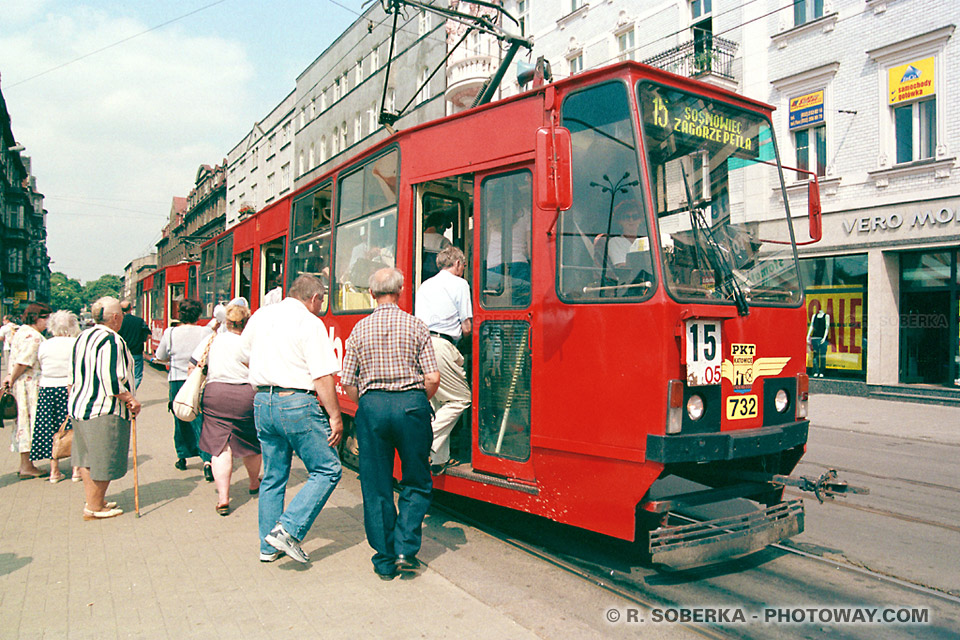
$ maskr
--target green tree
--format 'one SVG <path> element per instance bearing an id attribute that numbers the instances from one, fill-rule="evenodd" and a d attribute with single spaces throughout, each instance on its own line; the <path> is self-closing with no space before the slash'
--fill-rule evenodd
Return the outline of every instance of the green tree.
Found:
<path id="1" fill-rule="evenodd" d="M 69 310 L 78 315 L 84 303 L 83 288 L 79 281 L 71 278 L 60 272 L 56 272 L 51 275 L 50 282 L 50 297 L 52 307 L 57 310 Z"/>
<path id="2" fill-rule="evenodd" d="M 112 296 L 120 299 L 123 288 L 122 278 L 115 275 L 104 275 L 94 281 L 83 284 L 83 300 L 84 304 L 89 305 L 104 296 Z"/>

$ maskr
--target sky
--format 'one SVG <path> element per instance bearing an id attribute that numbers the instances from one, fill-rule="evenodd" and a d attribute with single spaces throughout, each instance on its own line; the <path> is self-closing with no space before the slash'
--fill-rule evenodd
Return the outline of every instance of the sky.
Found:
<path id="1" fill-rule="evenodd" d="M 295 78 L 362 13 L 362 0 L 50 0 L 4 0 L 0 28 L 0 84 L 17 142 L 25 146 L 47 211 L 47 248 L 53 270 L 85 282 L 107 274 L 122 275 L 126 263 L 153 250 L 170 211 L 173 196 L 188 196 L 200 164 L 219 164 L 252 127 L 295 88 Z"/>

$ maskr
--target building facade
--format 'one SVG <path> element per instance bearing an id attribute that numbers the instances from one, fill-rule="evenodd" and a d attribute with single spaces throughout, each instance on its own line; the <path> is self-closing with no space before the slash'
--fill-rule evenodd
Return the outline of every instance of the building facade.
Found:
<path id="1" fill-rule="evenodd" d="M 122 299 L 131 301 L 134 307 L 134 313 L 144 318 L 144 309 L 141 308 L 141 301 L 137 289 L 137 283 L 156 269 L 157 265 L 157 253 L 152 253 L 148 255 L 136 258 L 127 264 L 124 269 L 123 288 Z"/>
<path id="2" fill-rule="evenodd" d="M 170 220 L 164 228 L 162 237 L 157 244 L 157 263 L 160 268 L 176 264 L 183 261 L 198 260 L 200 256 L 200 245 L 225 230 L 226 212 L 227 172 L 225 159 L 221 165 L 201 165 L 198 169 L 195 179 L 194 187 L 185 199 L 174 198 L 171 208 Z"/>
<path id="3" fill-rule="evenodd" d="M 0 193 L 0 314 L 20 314 L 30 302 L 49 300 L 50 277 L 49 259 L 46 247 L 46 211 L 43 205 L 43 195 L 37 191 L 35 178 L 32 174 L 30 158 L 23 155 L 24 147 L 16 142 L 5 100 L 0 92 Z"/>
<path id="4" fill-rule="evenodd" d="M 293 120 L 295 95 L 292 91 L 262 120 L 256 123 L 240 142 L 227 155 L 227 199 L 225 228 L 228 229 L 288 192 L 292 187 L 290 171 L 294 161 L 293 132 Z"/>

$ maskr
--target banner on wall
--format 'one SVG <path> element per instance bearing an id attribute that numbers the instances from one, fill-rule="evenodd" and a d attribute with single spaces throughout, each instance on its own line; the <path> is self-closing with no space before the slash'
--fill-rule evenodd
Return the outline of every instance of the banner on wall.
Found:
<path id="1" fill-rule="evenodd" d="M 792 98 L 789 104 L 789 128 L 793 129 L 800 127 L 818 124 L 824 122 L 824 91 L 820 90 L 815 92 Z"/>
<path id="2" fill-rule="evenodd" d="M 931 57 L 914 61 L 910 63 L 890 68 L 888 72 L 888 82 L 889 104 L 893 105 L 922 97 L 935 95 L 935 57 Z"/>
<path id="3" fill-rule="evenodd" d="M 864 345 L 863 321 L 865 288 L 861 286 L 848 286 L 821 288 L 814 287 L 806 291 L 806 306 L 808 325 L 814 315 L 822 308 L 830 317 L 829 342 L 826 360 L 826 369 L 852 371 L 863 371 L 865 365 L 863 355 Z M 807 357 L 807 368 L 812 367 L 812 355 L 808 350 Z"/>

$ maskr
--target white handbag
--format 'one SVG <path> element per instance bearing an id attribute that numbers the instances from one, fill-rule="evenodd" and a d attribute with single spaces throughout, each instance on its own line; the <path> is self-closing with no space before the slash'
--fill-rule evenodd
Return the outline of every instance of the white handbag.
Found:
<path id="1" fill-rule="evenodd" d="M 216 336 L 215 334 L 208 341 L 202 356 L 196 367 L 190 372 L 186 380 L 174 398 L 172 405 L 174 415 L 179 419 L 186 422 L 193 421 L 200 413 L 202 392 L 205 385 L 207 369 L 207 362 L 210 348 Z"/>

